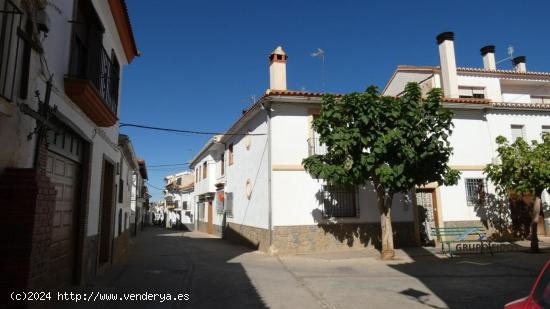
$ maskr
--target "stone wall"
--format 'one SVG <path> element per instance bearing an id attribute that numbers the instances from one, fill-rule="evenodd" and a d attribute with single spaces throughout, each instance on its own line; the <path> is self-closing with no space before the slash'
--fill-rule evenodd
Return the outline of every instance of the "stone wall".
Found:
<path id="1" fill-rule="evenodd" d="M 273 247 L 274 253 L 281 255 L 295 254 L 311 252 L 325 252 L 360 249 L 361 248 L 370 247 L 380 248 L 380 238 L 381 228 L 379 223 L 348 223 L 344 224 L 307 225 L 303 226 L 275 226 L 273 233 Z M 395 246 L 400 247 L 412 246 L 416 245 L 414 226 L 414 222 L 392 222 Z"/>
<path id="2" fill-rule="evenodd" d="M 213 224 L 213 233 L 212 235 L 220 237 L 222 237 L 223 233 L 223 230 L 221 226 Z M 205 233 L 208 233 L 208 223 L 206 222 L 198 221 L 198 231 Z"/>
<path id="3" fill-rule="evenodd" d="M 224 231 L 224 239 L 225 239 L 241 244 L 245 246 L 265 252 L 268 252 L 269 248 L 269 230 L 250 226 L 233 223 L 228 223 Z"/>
<path id="4" fill-rule="evenodd" d="M 468 221 L 446 221 L 444 222 L 444 226 L 445 228 L 460 227 L 483 227 L 483 225 L 480 220 L 470 220 Z"/>

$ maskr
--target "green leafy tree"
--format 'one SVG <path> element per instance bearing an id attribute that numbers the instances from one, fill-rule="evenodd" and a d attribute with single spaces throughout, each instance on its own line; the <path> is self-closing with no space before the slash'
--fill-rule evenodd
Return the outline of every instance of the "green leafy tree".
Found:
<path id="1" fill-rule="evenodd" d="M 502 196 L 508 196 L 518 201 L 533 200 L 529 203 L 531 218 L 531 250 L 534 252 L 539 252 L 537 230 L 537 226 L 541 209 L 541 204 L 542 192 L 546 189 L 550 188 L 550 134 L 547 133 L 542 136 L 542 144 L 534 140 L 529 144 L 521 138 L 519 138 L 511 144 L 502 135 L 496 138 L 498 156 L 501 162 L 498 164 L 489 164 L 484 171 L 488 177 L 495 185 L 498 193 Z"/>
<path id="2" fill-rule="evenodd" d="M 351 185 L 363 185 L 371 181 L 376 192 L 378 208 L 381 220 L 381 229 L 382 259 L 390 259 L 394 257 L 393 235 L 391 221 L 391 210 L 392 200 L 395 193 L 408 193 L 413 187 L 435 182 L 442 184 L 455 184 L 459 177 L 459 172 L 450 169 L 447 163 L 453 151 L 448 139 L 452 131 L 452 112 L 442 107 L 441 101 L 442 97 L 440 89 L 432 89 L 423 100 L 419 84 L 409 82 L 400 98 L 381 96 L 376 87 L 371 85 L 364 93 L 351 93 L 338 98 L 333 95 L 324 95 L 320 115 L 313 122 L 313 128 L 320 134 L 320 142 L 326 145 L 328 152 L 324 155 L 313 155 L 303 160 L 304 167 L 311 174 L 325 180 L 330 184 Z"/>

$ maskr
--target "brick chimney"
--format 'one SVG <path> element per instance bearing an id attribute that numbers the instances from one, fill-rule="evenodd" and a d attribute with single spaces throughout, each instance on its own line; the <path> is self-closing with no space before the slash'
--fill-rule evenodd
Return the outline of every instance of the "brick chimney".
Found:
<path id="1" fill-rule="evenodd" d="M 456 69 L 456 64 L 454 46 L 454 32 L 443 32 L 436 37 L 437 42 L 439 47 L 439 51 L 441 71 L 441 75 L 443 92 L 445 97 L 452 98 L 459 98 L 458 89 L 458 85 Z"/>
<path id="2" fill-rule="evenodd" d="M 493 45 L 489 45 L 482 47 L 480 50 L 483 60 L 483 65 L 484 69 L 489 70 L 496 70 L 495 53 L 495 46 Z"/>
<path id="3" fill-rule="evenodd" d="M 275 90 L 287 90 L 286 71 L 286 62 L 288 57 L 287 55 L 281 46 L 278 46 L 271 54 L 269 57 L 270 65 L 269 63 L 270 79 L 270 89 Z"/>
<path id="4" fill-rule="evenodd" d="M 527 71 L 526 66 L 526 57 L 524 56 L 517 56 L 519 57 L 515 57 L 512 61 L 515 69 L 515 71 L 521 72 L 525 72 Z"/>

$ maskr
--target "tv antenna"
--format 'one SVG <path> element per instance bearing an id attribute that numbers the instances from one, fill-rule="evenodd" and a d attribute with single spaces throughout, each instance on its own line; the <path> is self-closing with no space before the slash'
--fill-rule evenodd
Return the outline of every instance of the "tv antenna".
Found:
<path id="1" fill-rule="evenodd" d="M 509 60 L 513 59 L 514 47 L 511 45 L 510 44 L 507 48 L 507 54 L 509 56 L 505 58 L 496 62 L 495 64 L 497 64 L 503 62 L 507 60 Z"/>
<path id="2" fill-rule="evenodd" d="M 321 48 L 317 48 L 317 50 L 311 54 L 312 57 L 321 59 L 321 72 L 322 90 L 324 93 L 325 89 L 326 80 L 325 75 L 325 52 Z"/>

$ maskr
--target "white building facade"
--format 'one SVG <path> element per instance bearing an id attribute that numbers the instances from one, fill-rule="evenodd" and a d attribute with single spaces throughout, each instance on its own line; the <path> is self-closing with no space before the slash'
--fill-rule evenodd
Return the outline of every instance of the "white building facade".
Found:
<path id="1" fill-rule="evenodd" d="M 323 180 L 313 178 L 302 166 L 302 160 L 313 153 L 318 153 L 324 149 L 315 146 L 315 134 L 311 126 L 312 119 L 320 110 L 322 94 L 299 91 L 286 91 L 286 54 L 279 46 L 270 57 L 270 68 L 271 86 L 281 89 L 269 89 L 263 97 L 245 112 L 241 118 L 223 135 L 213 138 L 190 163 L 195 173 L 195 193 L 199 210 L 199 229 L 229 239 L 233 239 L 267 252 L 286 254 L 316 251 L 350 250 L 379 244 L 380 224 L 374 191 L 369 184 L 355 188 L 326 187 Z M 393 220 L 397 245 L 411 245 L 416 243 L 415 234 L 414 210 L 411 196 L 396 196 L 393 203 Z"/>
<path id="2" fill-rule="evenodd" d="M 544 72 L 527 71 L 525 56 L 513 58 L 514 70 L 503 70 L 496 67 L 494 46 L 486 46 L 481 49 L 482 68 L 457 67 L 454 50 L 454 33 L 441 33 L 437 38 L 440 56 L 440 66 L 399 66 L 386 86 L 383 95 L 399 96 L 408 81 L 420 82 L 424 94 L 432 88 L 442 88 L 444 95 L 444 106 L 454 112 L 453 124 L 454 128 L 450 139 L 454 152 L 449 163 L 451 167 L 461 172 L 461 179 L 456 186 L 441 186 L 431 185 L 425 188 L 418 188 L 419 204 L 434 214 L 431 225 L 443 227 L 480 225 L 482 221 L 493 219 L 495 209 L 490 205 L 479 205 L 480 192 L 489 199 L 494 193 L 494 189 L 482 171 L 488 163 L 496 163 L 497 147 L 495 140 L 497 136 L 505 136 L 510 142 L 520 137 L 527 141 L 536 140 L 541 141 L 541 133 L 550 131 L 550 73 Z M 539 224 L 539 235 L 550 232 L 548 218 L 545 226 L 543 217 Z"/>
<path id="3" fill-rule="evenodd" d="M 29 211 L 48 211 L 44 214 L 52 217 L 52 225 L 45 226 L 46 236 L 32 239 L 32 243 L 41 242 L 43 248 L 54 248 L 54 255 L 34 272 L 47 273 L 49 278 L 56 278 L 48 285 L 56 287 L 74 283 L 83 283 L 108 267 L 112 261 L 113 228 L 115 211 L 116 164 L 120 156 L 118 148 L 118 122 L 122 69 L 138 55 L 125 2 L 121 0 L 98 1 L 94 0 L 47 2 L 48 1 L 1 0 L 0 24 L 7 25 L 1 28 L 2 50 L 0 62 L 7 73 L 0 76 L 2 85 L 9 85 L 0 89 L 0 144 L 10 146 L 0 149 L 0 173 L 8 182 L 31 181 L 55 194 L 55 201 L 51 208 L 40 206 L 40 195 L 35 196 Z M 15 212 L 24 208 L 21 201 L 11 201 Z M 32 252 L 47 259 L 48 252 Z M 36 131 L 36 127 L 48 130 L 46 135 Z M 32 223 L 16 222 L 20 225 L 32 227 Z M 18 28 L 24 30 L 24 35 L 17 35 Z M 21 257 L 17 260 L 24 261 L 29 257 Z M 33 171 L 35 175 L 29 175 L 27 171 Z"/>

